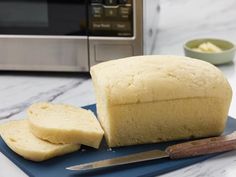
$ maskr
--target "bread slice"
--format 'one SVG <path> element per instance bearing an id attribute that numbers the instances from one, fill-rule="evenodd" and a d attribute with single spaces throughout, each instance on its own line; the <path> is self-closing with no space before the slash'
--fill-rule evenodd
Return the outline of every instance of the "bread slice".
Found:
<path id="1" fill-rule="evenodd" d="M 78 150 L 81 146 L 77 144 L 69 144 L 65 145 L 53 144 L 49 142 L 45 141 L 42 140 L 36 137 L 31 133 L 28 125 L 28 121 L 25 119 L 21 120 L 12 121 L 5 123 L 0 126 L 0 133 L 2 138 L 8 146 L 8 147 L 21 156 L 22 156 L 26 159 L 28 159 L 34 161 L 41 161 L 46 160 L 53 157 L 58 156 L 72 152 Z"/>
<path id="2" fill-rule="evenodd" d="M 34 135 L 42 139 L 47 140 L 53 143 L 60 143 L 64 144 L 71 143 L 76 143 L 98 148 L 103 137 L 104 132 L 100 125 L 98 121 L 92 112 L 84 109 L 68 105 L 63 104 L 41 103 L 36 103 L 29 107 L 27 111 L 31 129 Z"/>

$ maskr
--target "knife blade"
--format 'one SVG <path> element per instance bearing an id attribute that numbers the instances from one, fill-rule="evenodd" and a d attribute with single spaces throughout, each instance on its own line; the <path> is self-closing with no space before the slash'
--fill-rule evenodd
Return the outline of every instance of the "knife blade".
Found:
<path id="1" fill-rule="evenodd" d="M 188 142 L 170 146 L 165 149 L 165 151 L 159 150 L 153 150 L 142 152 L 136 153 L 129 155 L 114 158 L 97 161 L 78 165 L 67 167 L 65 168 L 68 170 L 88 170 L 102 168 L 128 164 L 158 159 L 164 158 L 177 159 L 196 156 L 210 154 L 215 153 L 224 152 L 236 149 L 236 132 L 233 133 L 225 136 L 214 137 L 191 141 Z"/>
<path id="2" fill-rule="evenodd" d="M 153 159 L 168 157 L 168 155 L 165 151 L 157 150 L 154 150 L 150 151 L 138 153 L 133 154 L 110 159 L 103 160 L 89 163 L 68 167 L 65 169 L 72 170 L 84 170 L 95 169 L 104 167 L 108 167 L 127 164 L 138 162 L 140 162 L 150 160 L 155 160 Z"/>

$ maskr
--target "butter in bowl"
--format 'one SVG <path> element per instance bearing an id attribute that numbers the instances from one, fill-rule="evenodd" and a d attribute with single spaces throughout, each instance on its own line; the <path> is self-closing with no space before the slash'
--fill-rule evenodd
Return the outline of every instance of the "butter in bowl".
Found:
<path id="1" fill-rule="evenodd" d="M 234 58 L 235 54 L 235 46 L 232 42 L 220 39 L 206 38 L 202 39 L 197 39 L 191 40 L 185 43 L 184 45 L 184 49 L 185 55 L 189 57 L 194 58 L 200 59 L 206 61 L 215 65 L 223 64 L 231 62 Z"/>

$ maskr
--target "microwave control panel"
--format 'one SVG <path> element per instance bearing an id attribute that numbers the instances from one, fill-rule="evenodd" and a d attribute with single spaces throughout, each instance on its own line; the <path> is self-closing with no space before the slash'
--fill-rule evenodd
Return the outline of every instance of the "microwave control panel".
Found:
<path id="1" fill-rule="evenodd" d="M 132 37 L 133 35 L 133 4 L 132 0 L 90 0 L 88 8 L 89 8 L 88 12 L 89 12 L 88 16 L 89 30 L 89 35 L 92 36 L 100 36 L 121 37 Z"/>

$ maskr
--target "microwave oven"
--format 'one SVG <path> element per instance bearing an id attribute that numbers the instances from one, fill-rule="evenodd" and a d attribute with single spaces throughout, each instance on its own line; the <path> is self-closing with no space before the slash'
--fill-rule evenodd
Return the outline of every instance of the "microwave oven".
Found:
<path id="1" fill-rule="evenodd" d="M 148 53 L 147 47 L 153 37 L 152 32 L 155 27 L 156 22 L 150 21 L 152 14 L 149 14 L 152 8 L 157 8 L 158 0 L 32 0 L 0 0 L 0 70 L 48 71 L 76 71 L 83 72 L 89 71 L 90 66 L 105 61 L 129 56 L 140 55 Z"/>

